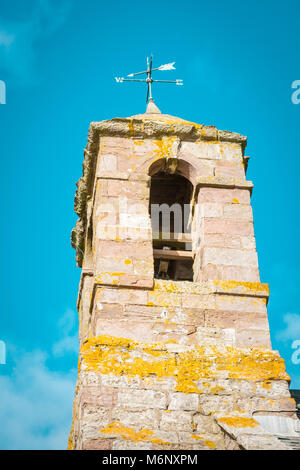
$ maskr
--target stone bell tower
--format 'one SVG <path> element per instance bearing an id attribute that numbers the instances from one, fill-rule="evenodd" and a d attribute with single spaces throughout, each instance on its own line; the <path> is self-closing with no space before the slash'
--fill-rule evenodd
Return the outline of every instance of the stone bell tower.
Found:
<path id="1" fill-rule="evenodd" d="M 82 269 L 78 300 L 80 324 L 80 349 L 78 379 L 74 402 L 73 421 L 69 442 L 69 449 L 285 449 L 285 445 L 260 423 L 268 416 L 291 420 L 295 418 L 295 403 L 289 393 L 289 378 L 285 370 L 284 360 L 271 347 L 267 313 L 268 285 L 260 282 L 250 200 L 253 184 L 245 179 L 248 158 L 244 155 L 247 138 L 236 133 L 218 130 L 213 126 L 200 125 L 161 113 L 153 107 L 145 114 L 91 123 L 84 157 L 83 174 L 77 185 L 75 208 L 79 218 L 71 236 L 78 264 Z"/>

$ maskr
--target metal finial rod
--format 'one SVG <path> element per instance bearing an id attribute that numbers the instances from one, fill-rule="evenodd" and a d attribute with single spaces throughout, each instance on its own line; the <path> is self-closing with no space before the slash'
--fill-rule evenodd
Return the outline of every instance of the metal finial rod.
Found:
<path id="1" fill-rule="evenodd" d="M 151 54 L 150 58 L 150 62 L 147 56 L 147 70 L 140 72 L 128 74 L 127 77 L 134 77 L 138 75 L 146 74 L 147 78 L 143 79 L 131 78 L 115 77 L 117 82 L 121 83 L 125 81 L 139 82 L 143 82 L 147 83 L 147 95 L 146 102 L 153 101 L 152 92 L 152 82 L 161 83 L 174 83 L 177 85 L 183 85 L 183 80 L 179 79 L 173 80 L 175 81 L 169 80 L 154 80 L 152 77 L 152 72 L 155 71 L 162 70 L 160 71 L 167 70 L 174 70 L 175 68 L 174 66 L 175 62 L 170 63 L 162 65 L 153 69 L 152 70 L 152 65 L 153 57 Z"/>

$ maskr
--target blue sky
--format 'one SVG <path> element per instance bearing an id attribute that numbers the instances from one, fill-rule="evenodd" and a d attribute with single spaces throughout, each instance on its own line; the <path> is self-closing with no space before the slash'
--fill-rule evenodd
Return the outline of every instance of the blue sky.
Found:
<path id="1" fill-rule="evenodd" d="M 299 2 L 243 1 L 192 2 L 153 0 L 149 5 L 140 1 L 120 2 L 53 0 L 0 0 L 0 79 L 6 83 L 6 105 L 0 105 L 0 148 L 2 173 L 1 190 L 3 228 L 0 234 L 3 258 L 1 275 L 2 303 L 0 338 L 7 345 L 7 364 L 0 366 L 0 449 L 44 449 L 65 448 L 70 427 L 77 362 L 77 328 L 76 299 L 80 273 L 75 263 L 75 254 L 70 246 L 70 232 L 76 220 L 73 205 L 75 183 L 80 176 L 89 123 L 118 116 L 131 116 L 145 111 L 145 87 L 139 84 L 117 84 L 113 77 L 144 69 L 146 56 L 153 52 L 156 65 L 176 60 L 177 72 L 161 72 L 165 79 L 184 78 L 184 87 L 157 85 L 152 92 L 162 112 L 221 129 L 239 132 L 248 136 L 247 155 L 251 156 L 247 178 L 254 181 L 253 204 L 255 229 L 262 281 L 270 283 L 269 317 L 273 349 L 278 349 L 285 360 L 294 388 L 300 388 L 300 364 L 292 364 L 292 341 L 300 340 L 299 269 L 299 204 L 298 181 L 300 153 L 297 137 L 299 132 L 300 106 L 292 103 L 292 82 L 300 78 L 298 45 L 300 24 Z"/>

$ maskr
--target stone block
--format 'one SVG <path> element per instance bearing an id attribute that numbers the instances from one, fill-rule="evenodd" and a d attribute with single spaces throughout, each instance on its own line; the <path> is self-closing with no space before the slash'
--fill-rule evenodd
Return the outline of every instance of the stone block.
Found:
<path id="1" fill-rule="evenodd" d="M 204 415 L 198 413 L 193 416 L 194 429 L 197 434 L 216 434 L 220 433 L 220 429 L 213 417 Z"/>
<path id="2" fill-rule="evenodd" d="M 221 248 L 215 248 L 207 247 L 203 249 L 203 265 L 212 264 L 218 265 L 233 266 L 239 266 L 257 268 L 258 264 L 258 261 L 256 252 L 241 250 Z"/>
<path id="3" fill-rule="evenodd" d="M 250 205 L 240 204 L 236 204 L 232 203 L 234 204 L 228 204 L 224 205 L 224 218 L 229 219 L 242 220 L 253 221 L 253 218 L 252 209 Z"/>
<path id="4" fill-rule="evenodd" d="M 96 438 L 94 439 L 90 439 L 84 440 L 82 446 L 82 450 L 111 450 L 113 445 L 114 440 L 112 439 L 106 439 Z"/>
<path id="5" fill-rule="evenodd" d="M 90 386 L 88 387 L 82 387 L 82 391 L 80 399 L 81 407 L 85 404 L 96 406 L 105 407 L 111 407 L 115 405 L 117 401 L 117 391 L 108 387 L 99 386 L 101 387 Z"/>
<path id="6" fill-rule="evenodd" d="M 206 217 L 210 218 L 211 217 L 215 218 L 222 217 L 223 215 L 223 205 L 218 203 L 210 202 L 204 202 L 199 205 L 199 213 L 200 217 Z"/>
<path id="7" fill-rule="evenodd" d="M 159 427 L 160 416 L 160 412 L 156 409 L 149 409 L 141 411 L 132 411 L 132 409 L 129 410 L 124 407 L 115 407 L 112 411 L 112 420 L 122 422 L 124 426 L 139 428 L 144 428 L 155 429 Z"/>
<path id="8" fill-rule="evenodd" d="M 232 219 L 232 220 L 221 218 L 202 218 L 202 231 L 205 237 L 205 233 L 217 233 L 229 235 L 234 236 L 253 236 L 254 234 L 253 223 L 248 221 L 242 220 L 238 220 Z"/>
<path id="9" fill-rule="evenodd" d="M 227 203 L 250 204 L 250 193 L 249 189 L 241 189 L 223 188 L 201 187 L 199 191 L 198 201 L 199 203 L 206 202 L 216 202 L 224 204 Z"/>
<path id="10" fill-rule="evenodd" d="M 199 141 L 200 142 L 182 142 L 179 155 L 180 158 L 184 159 L 190 156 L 199 159 L 204 159 L 219 160 L 222 158 L 220 152 L 220 144 L 203 142 Z"/>
<path id="11" fill-rule="evenodd" d="M 217 310 L 225 311 L 225 310 L 229 311 L 246 312 L 250 313 L 255 312 L 265 314 L 266 312 L 266 298 L 260 298 L 250 297 L 238 295 L 228 295 L 218 294 L 216 297 L 216 301 L 215 306 Z"/>
<path id="12" fill-rule="evenodd" d="M 235 338 L 235 330 L 232 328 L 225 328 L 227 329 L 222 328 L 202 327 L 198 327 L 196 335 L 198 345 L 202 346 L 218 345 L 235 346 L 236 339 Z"/>
<path id="13" fill-rule="evenodd" d="M 112 450 L 135 450 L 133 451 L 140 450 L 149 450 L 153 449 L 153 446 L 151 442 L 136 442 L 128 440 L 120 439 L 113 439 Z"/>
<path id="14" fill-rule="evenodd" d="M 216 165 L 214 175 L 217 177 L 236 178 L 241 179 L 245 179 L 245 172 L 242 163 L 233 162 L 225 161 L 219 161 Z"/>
<path id="15" fill-rule="evenodd" d="M 166 394 L 162 392 L 150 390 L 120 390 L 118 393 L 118 398 L 117 402 L 118 406 L 122 406 L 130 408 L 153 409 L 165 409 L 167 404 L 166 398 Z"/>
<path id="16" fill-rule="evenodd" d="M 199 396 L 199 411 L 205 415 L 209 415 L 213 414 L 217 412 L 229 412 L 233 409 L 237 408 L 237 401 L 236 396 L 232 395 L 220 396 L 222 395 L 209 395 L 203 394 Z"/>
<path id="17" fill-rule="evenodd" d="M 161 413 L 160 429 L 168 431 L 188 431 L 193 432 L 192 419 L 192 413 L 184 411 L 174 411 L 166 410 Z"/>

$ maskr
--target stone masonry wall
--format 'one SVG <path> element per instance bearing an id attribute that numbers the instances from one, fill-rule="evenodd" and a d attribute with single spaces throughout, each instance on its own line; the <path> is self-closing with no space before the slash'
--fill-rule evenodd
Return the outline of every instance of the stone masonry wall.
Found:
<path id="1" fill-rule="evenodd" d="M 255 419 L 255 414 L 266 415 L 295 416 L 295 403 L 289 392 L 289 378 L 286 373 L 283 359 L 271 347 L 267 314 L 268 286 L 260 282 L 250 201 L 252 185 L 245 177 L 244 137 L 162 115 L 141 115 L 128 119 L 117 119 L 91 125 L 82 178 L 79 182 L 75 203 L 80 218 L 72 235 L 72 244 L 77 250 L 77 259 L 82 268 L 78 302 L 80 325 L 80 342 L 79 373 L 74 402 L 73 421 L 69 443 L 69 449 L 229 449 L 284 448 L 283 444 L 263 429 Z M 185 176 L 193 185 L 193 200 L 192 241 L 194 261 L 194 282 L 154 280 L 151 222 L 149 212 L 150 183 L 152 175 L 161 170 Z"/>

